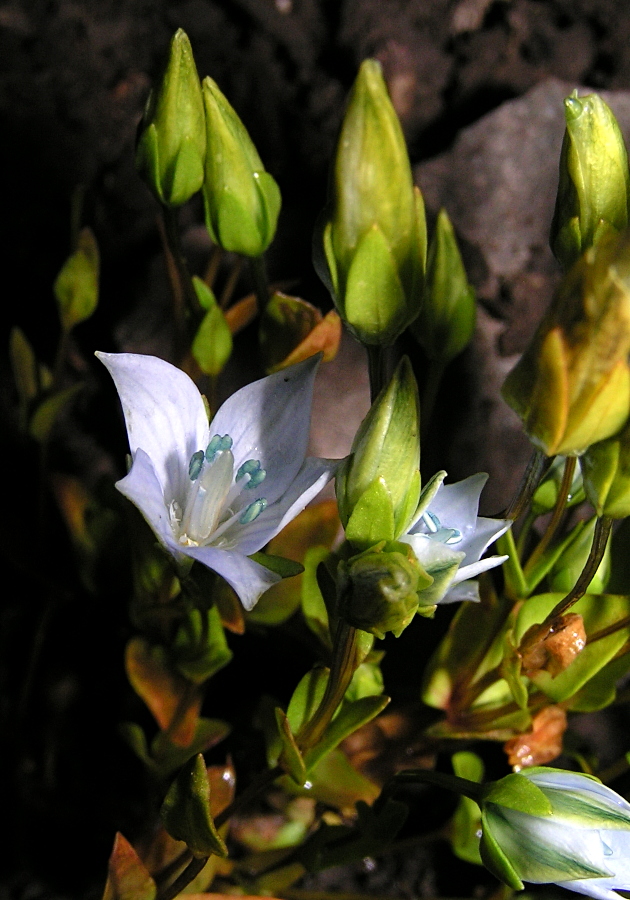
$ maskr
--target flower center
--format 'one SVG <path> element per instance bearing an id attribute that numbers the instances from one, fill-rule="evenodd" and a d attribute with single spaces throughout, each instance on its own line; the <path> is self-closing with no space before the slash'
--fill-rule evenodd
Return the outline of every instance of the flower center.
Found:
<path id="1" fill-rule="evenodd" d="M 457 529 L 443 528 L 436 514 L 429 511 L 425 511 L 422 516 L 422 520 L 427 530 L 425 534 L 432 539 L 448 545 L 456 544 L 462 542 L 462 533 Z"/>
<path id="2" fill-rule="evenodd" d="M 234 457 L 231 451 L 233 440 L 228 434 L 213 436 L 205 451 L 200 449 L 191 456 L 188 471 L 190 484 L 183 508 L 174 501 L 170 507 L 171 525 L 180 543 L 186 545 L 200 545 L 215 544 L 233 524 L 247 525 L 255 520 L 267 506 L 266 498 L 259 497 L 252 502 L 244 503 L 243 493 L 258 487 L 265 480 L 266 472 L 262 467 L 259 460 L 249 459 L 234 472 Z M 220 543 L 224 545 L 230 542 L 224 537 Z"/>

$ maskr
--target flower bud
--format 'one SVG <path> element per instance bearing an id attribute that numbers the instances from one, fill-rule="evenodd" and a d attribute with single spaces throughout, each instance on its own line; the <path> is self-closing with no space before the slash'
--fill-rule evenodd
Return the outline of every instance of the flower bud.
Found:
<path id="1" fill-rule="evenodd" d="M 508 376 L 503 387 L 504 398 L 522 419 L 530 439 L 548 455 L 580 455 L 591 445 L 615 434 L 626 422 L 630 407 L 630 370 L 628 366 L 628 354 L 630 350 L 630 238 L 627 233 L 618 237 L 608 237 L 586 252 L 565 278 L 536 334 L 519 362 Z"/>
<path id="2" fill-rule="evenodd" d="M 630 179 L 626 149 L 617 121 L 607 104 L 598 95 L 593 94 L 578 98 L 576 91 L 564 101 L 566 125 L 560 160 L 559 185 L 551 231 L 551 244 L 553 252 L 564 267 L 568 268 L 592 245 L 608 232 L 616 233 L 627 229 L 629 220 Z"/>
<path id="3" fill-rule="evenodd" d="M 418 504 L 420 492 L 420 477 L 419 406 L 416 382 L 408 358 L 404 357 L 387 387 L 382 390 L 358 430 L 354 440 L 351 454 L 343 464 L 337 478 L 336 489 L 341 519 L 348 539 L 361 549 L 367 549 L 382 540 L 392 540 L 403 532 Z"/>
<path id="4" fill-rule="evenodd" d="M 580 460 L 586 495 L 599 516 L 606 516 L 616 519 L 626 518 L 630 513 L 630 426 L 626 426 L 619 434 L 591 446 Z"/>
<path id="5" fill-rule="evenodd" d="M 535 767 L 483 786 L 481 856 L 487 868 L 513 889 L 522 890 L 524 881 L 536 883 L 552 883 L 596 898 L 615 897 L 614 890 L 627 890 L 630 883 L 628 844 L 630 837 L 630 804 L 594 777 L 556 769 Z"/>
<path id="6" fill-rule="evenodd" d="M 567 593 L 573 588 L 583 570 L 592 548 L 596 517 L 587 522 L 579 522 L 572 531 L 561 554 L 554 564 L 548 576 L 550 591 Z M 599 594 L 604 593 L 610 576 L 611 565 L 610 560 L 610 546 L 608 544 L 601 562 L 594 576 L 587 589 L 588 593 Z"/>
<path id="7" fill-rule="evenodd" d="M 159 200 L 167 206 L 178 206 L 188 201 L 202 187 L 206 146 L 204 113 L 199 79 L 189 40 L 184 31 L 180 28 L 172 39 L 167 67 L 159 90 L 151 92 L 145 111 L 136 152 L 136 168 Z"/>
<path id="8" fill-rule="evenodd" d="M 386 632 L 391 631 L 397 638 L 413 618 L 418 607 L 418 591 L 429 584 L 431 579 L 418 563 L 409 545 L 392 543 L 384 547 L 379 545 L 347 561 L 340 562 L 338 571 L 340 600 L 339 615 L 355 627 L 383 639 Z"/>
<path id="9" fill-rule="evenodd" d="M 328 286 L 341 316 L 360 341 L 367 344 L 389 345 L 417 316 L 420 306 L 426 254 L 426 225 L 422 197 L 413 184 L 411 169 L 402 129 L 388 94 L 379 63 L 374 60 L 364 60 L 351 93 L 337 149 L 332 190 L 331 214 L 323 230 L 324 258 L 320 259 L 316 248 L 316 262 L 322 278 Z"/>
<path id="10" fill-rule="evenodd" d="M 207 76 L 201 85 L 206 118 L 207 149 L 203 193 L 205 208 L 206 225 L 213 241 L 225 250 L 252 257 L 260 256 L 268 247 L 275 234 L 281 199 L 279 188 L 272 176 L 266 171 L 255 147 L 241 120 L 213 80 Z"/>
<path id="11" fill-rule="evenodd" d="M 460 353 L 470 341 L 474 332 L 476 311 L 475 292 L 468 282 L 451 222 L 446 211 L 442 209 L 437 218 L 435 233 L 429 249 L 423 301 L 419 315 L 411 327 L 412 332 L 430 358 L 446 365 Z"/>

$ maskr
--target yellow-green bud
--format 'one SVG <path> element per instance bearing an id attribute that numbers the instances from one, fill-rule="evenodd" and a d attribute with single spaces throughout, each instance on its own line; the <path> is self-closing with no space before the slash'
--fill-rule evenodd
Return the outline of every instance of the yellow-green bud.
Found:
<path id="1" fill-rule="evenodd" d="M 320 274 L 330 289 L 340 315 L 363 344 L 389 345 L 417 316 L 420 306 L 426 255 L 426 226 L 423 201 L 418 189 L 414 188 L 410 164 L 402 129 L 388 94 L 379 63 L 373 59 L 362 63 L 352 91 L 340 135 L 334 169 L 330 215 L 323 231 L 324 259 L 316 259 Z"/>
<path id="2" fill-rule="evenodd" d="M 585 494 L 599 516 L 606 516 L 616 519 L 624 518 L 630 515 L 630 426 L 626 426 L 620 434 L 591 446 L 580 460 L 583 475 Z"/>
<path id="3" fill-rule="evenodd" d="M 225 250 L 251 257 L 258 257 L 267 249 L 275 234 L 281 199 L 279 188 L 272 176 L 266 171 L 258 153 L 244 125 L 215 82 L 207 76 L 202 83 L 203 101 L 206 115 L 207 145 L 205 176 L 203 191 L 207 227 L 214 242 Z"/>
<path id="4" fill-rule="evenodd" d="M 403 533 L 417 507 L 420 493 L 420 475 L 419 406 L 416 381 L 408 358 L 404 356 L 388 386 L 381 391 L 358 430 L 353 443 L 352 452 L 340 469 L 336 484 L 337 497 L 341 520 L 346 530 L 346 536 L 357 548 L 366 549 L 383 540 L 393 540 Z"/>
<path id="5" fill-rule="evenodd" d="M 159 90 L 151 92 L 145 111 L 136 153 L 136 167 L 155 195 L 164 205 L 176 207 L 188 201 L 202 187 L 206 141 L 204 114 L 200 83 L 189 40 L 184 31 L 180 28 L 172 39 L 167 67 Z"/>
<path id="6" fill-rule="evenodd" d="M 458 248 L 454 231 L 447 213 L 443 208 L 438 215 L 435 232 L 429 249 L 422 307 L 419 315 L 411 327 L 413 334 L 431 359 L 446 365 L 460 353 L 470 341 L 474 332 L 476 313 L 475 293 L 468 281 Z"/>
<path id="7" fill-rule="evenodd" d="M 628 365 L 630 346 L 630 235 L 609 236 L 587 251 L 565 278 L 531 343 L 503 385 L 503 396 L 522 419 L 530 439 L 548 455 L 580 455 L 591 445 L 615 434 L 626 422 L 630 407 L 630 371 Z"/>
<path id="8" fill-rule="evenodd" d="M 95 311 L 98 304 L 99 286 L 100 257 L 97 243 L 93 233 L 89 228 L 83 228 L 79 234 L 76 250 L 67 258 L 54 283 L 53 289 L 57 302 L 62 329 L 67 332 L 76 325 L 89 318 Z"/>
<path id="9" fill-rule="evenodd" d="M 339 564 L 338 570 L 340 603 L 338 611 L 339 615 L 355 627 L 382 639 L 387 631 L 392 631 L 397 638 L 413 618 L 418 606 L 418 591 L 429 584 L 431 579 L 417 561 L 408 544 L 393 544 L 385 548 L 378 546 Z"/>
<path id="10" fill-rule="evenodd" d="M 623 231 L 629 226 L 630 178 L 626 148 L 616 119 L 609 107 L 598 95 L 593 94 L 578 98 L 576 90 L 564 103 L 565 107 L 566 128 L 561 152 L 558 191 L 551 231 L 551 244 L 553 252 L 564 267 L 568 268 L 606 233 Z"/>
<path id="11" fill-rule="evenodd" d="M 574 586 L 583 570 L 592 547 L 596 518 L 588 522 L 579 522 L 574 528 L 565 544 L 565 548 L 553 566 L 548 576 L 549 590 L 556 592 L 568 593 Z M 587 589 L 588 593 L 599 594 L 604 592 L 610 576 L 610 544 L 608 544 L 601 562 Z"/>
<path id="12" fill-rule="evenodd" d="M 233 343 L 230 329 L 223 312 L 212 291 L 203 280 L 195 276 L 193 282 L 196 294 L 201 307 L 206 311 L 193 340 L 191 347 L 191 353 L 204 374 L 215 376 L 219 375 L 231 355 Z"/>

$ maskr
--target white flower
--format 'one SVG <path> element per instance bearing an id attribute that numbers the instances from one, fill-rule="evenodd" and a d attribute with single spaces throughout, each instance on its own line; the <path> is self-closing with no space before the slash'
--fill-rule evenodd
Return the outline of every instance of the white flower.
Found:
<path id="1" fill-rule="evenodd" d="M 252 609 L 262 593 L 280 577 L 250 558 L 302 510 L 334 474 L 336 461 L 306 458 L 313 384 L 318 361 L 316 357 L 241 388 L 223 404 L 210 424 L 200 392 L 185 373 L 161 359 L 146 355 L 97 353 L 113 377 L 123 408 L 133 463 L 128 475 L 117 483 L 117 488 L 137 506 L 165 548 L 179 563 L 195 559 L 220 574 L 234 588 L 246 609 Z"/>
<path id="2" fill-rule="evenodd" d="M 488 546 L 506 531 L 511 523 L 507 520 L 484 518 L 477 515 L 480 495 L 488 477 L 485 473 L 478 473 L 452 485 L 442 484 L 446 473 L 441 472 L 425 487 L 413 523 L 399 539 L 409 544 L 423 567 L 434 579 L 433 584 L 421 594 L 421 601 L 424 605 L 465 600 L 479 600 L 478 583 L 469 579 L 504 562 L 508 556 L 493 556 L 481 559 Z"/>
<path id="3" fill-rule="evenodd" d="M 509 793 L 504 801 L 484 802 L 482 815 L 483 833 L 480 850 L 485 864 L 499 877 L 517 889 L 523 889 L 522 881 L 537 883 L 552 883 L 601 900 L 620 900 L 616 890 L 630 890 L 630 804 L 618 794 L 595 779 L 585 775 L 541 767 L 518 773 L 539 789 L 539 797 L 532 798 L 537 807 L 541 801 L 548 809 L 534 814 L 510 807 Z M 519 801 L 517 796 L 515 806 L 529 805 Z"/>

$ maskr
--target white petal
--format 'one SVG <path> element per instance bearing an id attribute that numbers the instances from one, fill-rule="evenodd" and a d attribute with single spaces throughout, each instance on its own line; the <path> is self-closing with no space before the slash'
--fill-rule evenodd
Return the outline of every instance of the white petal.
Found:
<path id="1" fill-rule="evenodd" d="M 471 602 L 480 602 L 478 582 L 473 580 L 467 580 L 460 583 L 454 583 L 452 587 L 448 590 L 445 596 L 439 602 L 443 604 L 466 601 Z"/>
<path id="2" fill-rule="evenodd" d="M 143 449 L 138 449 L 135 454 L 133 464 L 127 476 L 116 483 L 117 489 L 132 502 L 136 505 L 153 530 L 160 541 L 177 560 L 183 558 L 179 546 L 173 536 L 169 513 L 164 501 L 163 489 L 160 484 L 152 461 Z"/>
<path id="3" fill-rule="evenodd" d="M 535 784 L 542 788 L 546 787 L 567 791 L 571 791 L 577 794 L 584 793 L 591 793 L 596 795 L 598 799 L 605 801 L 613 808 L 620 808 L 630 813 L 630 803 L 610 788 L 598 781 L 593 780 L 580 774 L 566 771 L 543 770 L 522 773 Z"/>
<path id="4" fill-rule="evenodd" d="M 130 353 L 116 354 L 96 353 L 98 357 L 110 371 L 121 400 L 132 456 L 140 447 L 150 458 L 167 503 L 174 499 L 183 501 L 187 489 L 188 466 L 192 453 L 205 448 L 208 440 L 208 421 L 202 398 L 191 379 L 179 369 L 156 357 Z"/>
<path id="5" fill-rule="evenodd" d="M 470 564 L 478 561 L 490 544 L 507 531 L 512 521 L 479 517 L 476 521 L 476 527 L 474 533 L 457 545 L 453 545 L 467 553 L 464 560 L 465 564 Z"/>
<path id="6" fill-rule="evenodd" d="M 620 885 L 616 885 L 615 879 L 601 879 L 595 878 L 591 879 L 576 880 L 563 882 L 557 882 L 558 886 L 601 900 L 622 900 L 621 896 L 610 889 L 617 886 L 620 889 L 625 889 Z"/>
<path id="7" fill-rule="evenodd" d="M 457 549 L 458 545 L 450 547 L 423 534 L 406 534 L 401 537 L 400 541 L 407 543 L 411 546 L 418 560 L 429 573 L 436 568 L 442 568 L 455 562 L 462 562 L 465 555 Z"/>
<path id="8" fill-rule="evenodd" d="M 211 424 L 211 434 L 229 434 L 234 442 L 232 450 L 237 468 L 248 459 L 258 459 L 267 475 L 261 489 L 261 495 L 272 505 L 294 480 L 304 461 L 309 437 L 312 390 L 319 357 L 312 357 L 304 362 L 247 385 L 231 396 L 220 408 Z"/>
<path id="9" fill-rule="evenodd" d="M 238 549 L 246 555 L 253 553 L 262 548 L 305 508 L 308 503 L 320 492 L 334 474 L 340 461 L 315 458 L 307 458 L 293 483 L 282 497 L 274 504 L 266 509 L 258 518 L 248 525 L 238 526 Z M 237 533 L 231 530 L 230 535 Z"/>
<path id="10" fill-rule="evenodd" d="M 223 550 L 210 546 L 205 547 L 187 547 L 183 548 L 185 555 L 197 560 L 223 577 L 235 591 L 246 609 L 251 610 L 263 593 L 273 584 L 281 580 L 279 576 L 237 551 Z"/>
<path id="11" fill-rule="evenodd" d="M 475 577 L 481 573 L 500 565 L 510 557 L 505 556 L 492 556 L 467 566 L 461 566 L 458 570 L 453 581 L 453 585 Z"/>
<path id="12" fill-rule="evenodd" d="M 477 522 L 477 514 L 481 492 L 488 478 L 488 474 L 478 473 L 461 481 L 451 484 L 443 484 L 432 501 L 429 508 L 431 512 L 437 516 L 442 526 L 446 528 L 457 528 L 465 538 L 475 530 Z"/>

